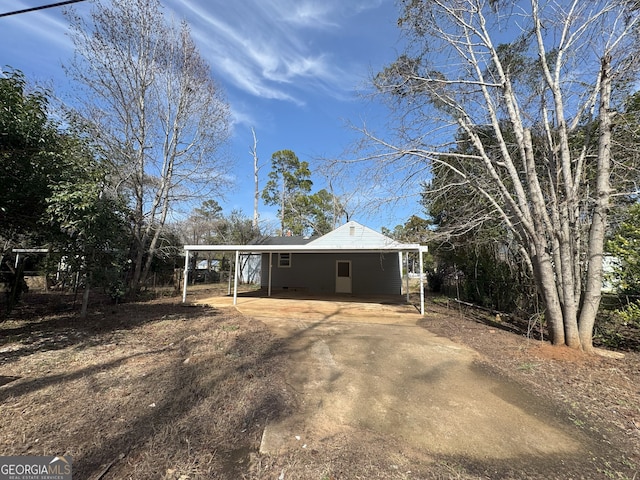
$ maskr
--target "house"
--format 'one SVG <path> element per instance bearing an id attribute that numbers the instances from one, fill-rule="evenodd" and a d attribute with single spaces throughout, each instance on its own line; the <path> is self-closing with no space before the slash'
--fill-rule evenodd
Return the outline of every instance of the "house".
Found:
<path id="1" fill-rule="evenodd" d="M 251 245 L 185 245 L 185 266 L 188 266 L 189 253 L 195 251 L 235 251 L 237 273 L 240 255 L 261 255 L 261 286 L 269 296 L 275 291 L 299 291 L 328 294 L 350 294 L 362 296 L 381 295 L 400 295 L 402 291 L 403 267 L 410 252 L 418 252 L 422 268 L 422 255 L 427 248 L 416 244 L 403 244 L 354 221 L 350 221 L 321 237 L 271 237 Z M 237 277 L 236 273 L 234 290 L 234 304 L 236 303 Z M 186 301 L 186 281 L 182 301 Z M 424 314 L 424 301 L 422 297 L 421 310 Z M 421 297 L 423 290 L 421 275 Z"/>

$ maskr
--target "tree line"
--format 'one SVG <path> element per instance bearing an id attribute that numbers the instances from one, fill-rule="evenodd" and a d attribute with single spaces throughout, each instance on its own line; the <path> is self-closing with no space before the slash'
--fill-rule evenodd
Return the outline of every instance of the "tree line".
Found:
<path id="1" fill-rule="evenodd" d="M 115 296 L 136 295 L 148 279 L 155 262 L 168 254 L 166 245 L 177 247 L 165 225 L 179 204 L 203 192 L 203 187 L 215 191 L 223 185 L 227 166 L 219 151 L 229 136 L 229 107 L 220 88 L 210 76 L 209 67 L 199 54 L 186 24 L 175 25 L 166 19 L 158 1 L 124 0 L 115 2 L 95 1 L 89 21 L 69 10 L 66 14 L 70 22 L 75 55 L 65 69 L 80 93 L 73 109 L 63 105 L 52 105 L 53 92 L 30 87 L 20 71 L 2 71 L 2 134 L 0 144 L 3 164 L 1 201 L 3 256 L 14 246 L 46 245 L 52 254 L 81 276 L 87 296 L 93 282 L 108 283 Z"/>
<path id="2" fill-rule="evenodd" d="M 622 0 L 583 2 L 496 1 L 464 0 L 455 2 L 402 0 L 399 25 L 408 44 L 405 52 L 374 77 L 374 84 L 395 113 L 395 138 L 381 137 L 370 131 L 363 132 L 383 153 L 368 158 L 380 177 L 402 170 L 402 178 L 417 178 L 422 180 L 422 203 L 433 224 L 432 232 L 439 254 L 459 274 L 481 279 L 473 283 L 475 298 L 507 306 L 515 299 L 497 298 L 507 284 L 522 284 L 522 297 L 538 305 L 538 312 L 554 344 L 592 351 L 595 319 L 601 302 L 604 275 L 603 264 L 608 252 L 607 241 L 631 204 L 638 205 L 638 138 L 635 84 L 638 72 L 639 12 L 635 3 Z"/>

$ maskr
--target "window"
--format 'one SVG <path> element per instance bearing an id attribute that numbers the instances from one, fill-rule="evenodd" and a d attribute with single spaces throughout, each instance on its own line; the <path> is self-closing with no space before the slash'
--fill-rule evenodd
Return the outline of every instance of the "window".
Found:
<path id="1" fill-rule="evenodd" d="M 350 262 L 348 261 L 338 261 L 337 266 L 337 276 L 340 277 L 350 277 Z"/>
<path id="2" fill-rule="evenodd" d="M 281 268 L 287 268 L 291 267 L 291 254 L 289 253 L 279 253 L 278 263 L 278 267 Z"/>

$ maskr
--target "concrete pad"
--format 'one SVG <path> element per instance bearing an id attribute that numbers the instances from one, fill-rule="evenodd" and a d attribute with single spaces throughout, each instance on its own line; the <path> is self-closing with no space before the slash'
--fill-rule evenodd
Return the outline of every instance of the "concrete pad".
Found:
<path id="1" fill-rule="evenodd" d="M 292 366 L 286 381 L 298 395 L 299 409 L 293 416 L 266 425 L 260 450 L 264 453 L 275 454 L 298 448 L 322 449 L 322 443 L 334 435 L 365 430 L 382 435 L 391 435 L 416 448 L 435 454 L 466 457 L 481 460 L 502 460 L 524 456 L 570 455 L 587 450 L 589 441 L 577 427 L 557 413 L 555 406 L 531 395 L 522 388 L 480 365 L 475 351 L 433 334 L 417 324 L 422 318 L 413 306 L 399 303 L 385 302 L 308 299 L 239 297 L 237 310 L 264 322 L 284 339 L 285 349 Z M 231 306 L 231 301 L 207 299 L 204 303 L 216 306 Z"/>

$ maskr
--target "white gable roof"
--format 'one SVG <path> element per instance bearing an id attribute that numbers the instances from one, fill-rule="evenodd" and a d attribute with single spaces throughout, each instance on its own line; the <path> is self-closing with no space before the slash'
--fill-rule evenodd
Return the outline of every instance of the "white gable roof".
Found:
<path id="1" fill-rule="evenodd" d="M 345 224 L 326 234 L 308 243 L 309 248 L 323 247 L 344 248 L 383 248 L 381 249 L 391 248 L 403 245 L 398 242 L 388 237 L 354 221 L 350 221 Z"/>

